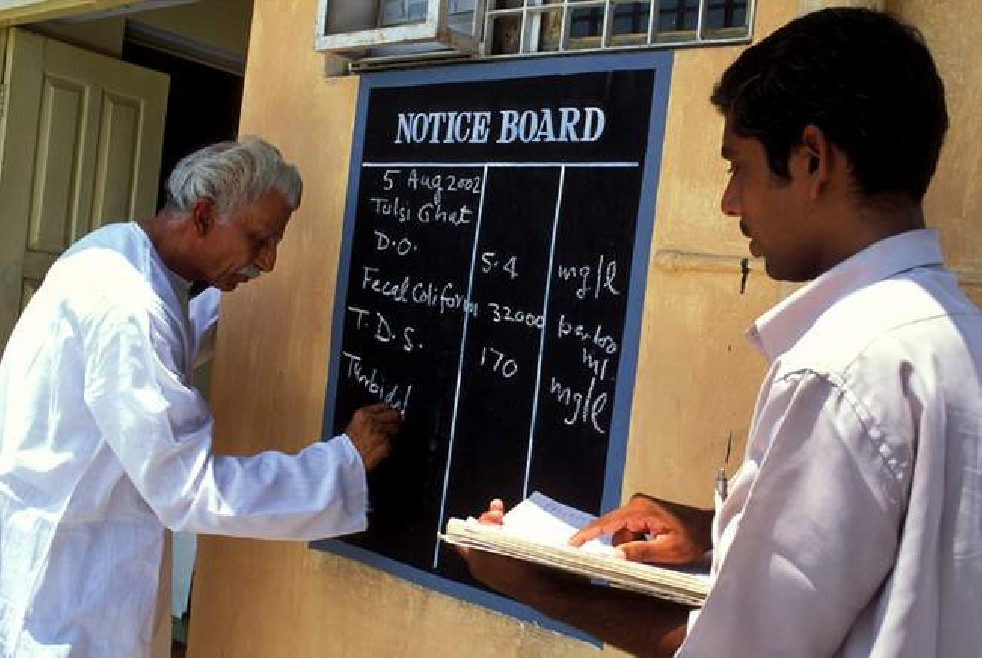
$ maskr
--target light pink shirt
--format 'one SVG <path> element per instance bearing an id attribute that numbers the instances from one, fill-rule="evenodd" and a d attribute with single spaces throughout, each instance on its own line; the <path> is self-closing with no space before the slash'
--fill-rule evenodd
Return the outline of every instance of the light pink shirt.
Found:
<path id="1" fill-rule="evenodd" d="M 757 320 L 748 337 L 772 364 L 755 408 L 745 462 L 730 483 L 730 496 L 718 510 L 715 528 L 714 585 L 703 609 L 694 618 L 679 657 L 793 657 L 824 656 L 913 658 L 982 656 L 982 315 L 960 290 L 953 275 L 943 269 L 936 232 L 922 229 L 883 240 L 828 271 Z"/>

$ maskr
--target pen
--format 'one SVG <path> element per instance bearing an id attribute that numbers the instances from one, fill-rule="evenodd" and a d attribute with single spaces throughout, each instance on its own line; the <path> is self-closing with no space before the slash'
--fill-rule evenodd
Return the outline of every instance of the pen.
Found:
<path id="1" fill-rule="evenodd" d="M 730 432 L 728 438 L 726 451 L 723 464 L 719 469 L 716 478 L 716 491 L 722 501 L 726 500 L 728 492 L 728 481 L 725 469 L 729 459 L 732 445 L 732 432 Z"/>

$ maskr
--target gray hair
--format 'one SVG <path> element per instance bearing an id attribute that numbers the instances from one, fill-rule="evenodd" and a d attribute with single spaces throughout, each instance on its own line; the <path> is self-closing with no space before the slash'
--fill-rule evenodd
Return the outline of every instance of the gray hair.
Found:
<path id="1" fill-rule="evenodd" d="M 247 137 L 238 142 L 220 142 L 200 149 L 183 158 L 173 169 L 166 183 L 167 205 L 188 212 L 196 200 L 204 197 L 214 201 L 221 221 L 253 202 L 271 190 L 280 192 L 293 211 L 298 207 L 302 190 L 302 179 L 296 166 L 285 162 L 277 148 L 257 137 Z"/>

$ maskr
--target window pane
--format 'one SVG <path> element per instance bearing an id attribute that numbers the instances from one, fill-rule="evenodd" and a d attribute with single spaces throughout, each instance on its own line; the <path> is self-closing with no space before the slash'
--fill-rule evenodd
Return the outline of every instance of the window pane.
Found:
<path id="1" fill-rule="evenodd" d="M 624 45 L 646 43 L 650 14 L 650 1 L 636 1 L 634 2 L 620 3 L 613 6 L 612 43 L 615 45 Z"/>
<path id="2" fill-rule="evenodd" d="M 475 0 L 449 0 L 448 5 L 448 12 L 452 14 L 468 12 L 471 13 L 475 10 Z"/>
<path id="3" fill-rule="evenodd" d="M 562 23 L 563 17 L 561 8 L 554 10 L 529 12 L 527 20 L 525 40 L 525 52 L 554 52 L 559 50 L 562 36 Z"/>
<path id="4" fill-rule="evenodd" d="M 428 0 L 381 0 L 380 17 L 380 25 L 385 26 L 399 25 L 426 21 Z"/>
<path id="5" fill-rule="evenodd" d="M 475 0 L 448 0 L 448 13 L 447 24 L 452 28 L 465 34 L 473 34 L 474 22 Z"/>
<path id="6" fill-rule="evenodd" d="M 659 5 L 659 11 L 658 32 L 665 32 L 695 30 L 697 26 L 699 9 L 699 0 L 663 0 Z"/>
<path id="7" fill-rule="evenodd" d="M 593 37 L 600 37 L 602 33 L 604 12 L 603 8 L 570 8 L 570 34 L 572 38 Z"/>
<path id="8" fill-rule="evenodd" d="M 488 38 L 491 45 L 491 51 L 496 54 L 518 54 L 520 50 L 520 39 L 522 18 L 521 14 L 498 16 L 489 19 L 489 33 Z"/>
<path id="9" fill-rule="evenodd" d="M 743 26 L 746 21 L 746 16 L 747 0 L 709 0 L 707 8 L 707 18 L 706 27 L 709 29 L 718 29 Z"/>

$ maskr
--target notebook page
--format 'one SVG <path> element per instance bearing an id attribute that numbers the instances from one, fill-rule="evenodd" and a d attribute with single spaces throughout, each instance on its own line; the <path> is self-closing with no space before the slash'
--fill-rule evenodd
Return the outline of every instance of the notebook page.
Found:
<path id="1" fill-rule="evenodd" d="M 569 538 L 579 529 L 596 518 L 588 513 L 558 502 L 539 492 L 535 492 L 504 515 L 503 522 L 503 530 L 510 534 L 552 545 L 565 546 Z M 614 552 L 610 545 L 610 537 L 602 537 L 586 543 L 581 549 L 590 552 L 609 554 Z"/>

